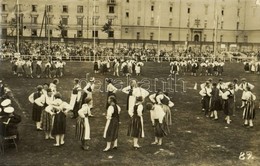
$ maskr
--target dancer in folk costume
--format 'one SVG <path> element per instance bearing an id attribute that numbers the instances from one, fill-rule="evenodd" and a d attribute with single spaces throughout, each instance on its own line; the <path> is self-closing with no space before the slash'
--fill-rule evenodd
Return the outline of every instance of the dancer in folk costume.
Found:
<path id="1" fill-rule="evenodd" d="M 94 85 L 95 81 L 95 78 L 93 77 L 91 77 L 89 81 L 83 89 L 83 93 L 81 99 L 82 103 L 81 101 L 81 104 L 84 104 L 85 99 L 87 98 L 91 99 L 90 103 L 88 104 L 90 108 L 90 109 L 92 113 L 93 105 L 93 96 L 92 94 L 94 90 L 95 84 Z M 91 113 L 88 115 L 91 117 L 93 117 L 93 114 Z"/>
<path id="2" fill-rule="evenodd" d="M 171 112 L 170 107 L 173 107 L 174 105 L 174 104 L 170 99 L 162 90 L 158 90 L 157 93 L 150 95 L 149 98 L 152 102 L 153 104 L 157 104 L 161 106 L 163 109 L 165 113 L 165 120 L 168 134 L 170 132 L 169 127 L 170 126 L 172 125 Z"/>
<path id="3" fill-rule="evenodd" d="M 255 114 L 256 110 L 255 105 L 256 96 L 252 93 L 250 87 L 247 87 L 247 91 L 246 89 L 244 96 L 245 95 L 246 102 L 245 103 L 243 114 L 243 119 L 245 120 L 244 123 L 245 126 L 248 126 L 252 128 L 253 126 L 253 121 L 255 118 Z"/>
<path id="4" fill-rule="evenodd" d="M 154 128 L 155 140 L 152 144 L 153 145 L 157 144 L 158 145 L 162 145 L 162 141 L 163 137 L 167 135 L 166 128 L 166 124 L 164 120 L 165 114 L 165 113 L 160 105 L 156 104 L 149 103 L 146 105 L 146 109 L 151 111 L 150 112 L 150 113 L 152 124 Z"/>
<path id="5" fill-rule="evenodd" d="M 242 102 L 241 108 L 243 108 L 245 105 L 246 101 L 245 92 L 247 91 L 247 87 L 248 87 L 252 90 L 254 87 L 254 85 L 250 84 L 252 83 L 247 82 L 245 78 L 243 78 L 241 79 L 242 83 L 239 85 L 239 89 L 243 91 L 242 94 L 242 98 L 241 96 Z"/>
<path id="6" fill-rule="evenodd" d="M 204 62 L 203 61 L 200 65 L 201 69 L 201 71 L 200 75 L 202 76 L 206 76 L 207 74 L 207 64 Z"/>
<path id="7" fill-rule="evenodd" d="M 36 63 L 36 74 L 37 78 L 40 78 L 42 73 L 42 60 L 40 59 L 38 59 Z"/>
<path id="8" fill-rule="evenodd" d="M 72 109 L 73 115 L 71 118 L 73 119 L 78 117 L 78 110 L 80 109 L 81 95 L 81 91 L 82 91 L 81 87 L 79 83 L 79 79 L 77 78 L 74 79 L 74 84 L 71 95 L 70 100 L 70 105 Z"/>
<path id="9" fill-rule="evenodd" d="M 98 63 L 96 60 L 94 63 L 94 73 L 98 73 L 99 72 L 99 68 Z"/>
<path id="10" fill-rule="evenodd" d="M 144 66 L 143 62 L 138 62 L 135 66 L 135 71 L 136 75 L 140 76 L 139 75 L 141 74 L 141 70 L 142 66 Z"/>
<path id="11" fill-rule="evenodd" d="M 226 119 L 227 124 L 230 124 L 231 122 L 230 115 L 232 114 L 234 107 L 233 109 L 234 105 L 234 88 L 233 84 L 229 84 L 228 87 L 227 91 L 224 93 L 222 95 L 223 103 L 224 101 L 223 106 L 224 112 L 226 116 L 225 121 Z"/>
<path id="12" fill-rule="evenodd" d="M 72 109 L 69 104 L 61 100 L 61 95 L 58 93 L 57 92 L 54 96 L 55 99 L 52 104 L 46 107 L 46 111 L 50 113 L 52 112 L 54 116 L 53 121 L 53 125 L 52 134 L 55 138 L 56 142 L 54 145 L 56 147 L 63 145 L 64 145 L 65 141 L 64 140 L 66 129 L 66 116 L 69 111 L 72 110 Z"/>
<path id="13" fill-rule="evenodd" d="M 202 105 L 202 111 L 205 112 L 205 116 L 208 117 L 209 117 L 208 113 L 209 113 L 211 102 L 211 97 L 212 87 L 210 86 L 210 82 L 208 81 L 206 81 L 206 84 L 204 88 L 203 87 L 199 93 L 202 97 L 202 101 L 201 99 Z"/>
<path id="14" fill-rule="evenodd" d="M 137 97 L 136 99 L 136 103 L 133 110 L 128 112 L 130 117 L 131 117 L 128 129 L 127 136 L 129 136 L 133 137 L 133 147 L 136 149 L 138 149 L 142 146 L 139 146 L 138 142 L 138 138 L 143 138 L 144 136 L 143 115 L 143 111 L 144 109 L 142 103 L 142 97 Z"/>
<path id="15" fill-rule="evenodd" d="M 16 60 L 17 70 L 17 75 L 18 77 L 23 76 L 24 72 L 24 68 L 23 67 L 25 63 L 25 62 L 22 58 L 18 58 L 17 62 Z"/>
<path id="16" fill-rule="evenodd" d="M 47 78 L 51 78 L 51 61 L 48 61 L 45 65 L 45 71 L 44 71 L 46 79 Z"/>
<path id="17" fill-rule="evenodd" d="M 115 97 L 111 97 L 110 100 L 110 105 L 107 110 L 107 114 L 106 118 L 107 120 L 105 128 L 103 137 L 104 137 L 107 143 L 106 148 L 102 151 L 106 152 L 110 150 L 111 148 L 111 144 L 113 141 L 113 149 L 117 149 L 118 144 L 118 140 L 119 122 L 119 116 L 121 109 L 117 104 L 116 98 Z"/>
<path id="18" fill-rule="evenodd" d="M 39 104 L 35 103 L 35 100 L 39 98 L 43 95 L 42 90 L 43 89 L 42 85 L 38 85 L 37 87 L 37 91 L 31 94 L 28 99 L 29 99 L 29 101 L 33 104 L 32 113 L 32 120 L 36 122 L 36 128 L 38 131 L 43 130 L 41 126 L 42 125 L 41 120 L 41 116 L 43 108 L 43 105 L 37 105 Z"/>
<path id="19" fill-rule="evenodd" d="M 113 75 L 118 77 L 119 75 L 119 66 L 120 64 L 118 60 L 116 58 L 114 61 L 114 68 L 113 66 L 114 70 Z"/>
<path id="20" fill-rule="evenodd" d="M 88 117 L 91 112 L 90 111 L 89 105 L 88 105 L 91 100 L 92 99 L 86 98 L 84 102 L 86 104 L 83 104 L 81 109 L 78 112 L 79 117 L 78 117 L 76 125 L 76 137 L 80 142 L 81 140 L 81 146 L 83 150 L 88 150 L 89 148 L 87 141 L 90 140 L 90 128 L 89 121 Z"/>
<path id="21" fill-rule="evenodd" d="M 134 106 L 135 102 L 135 96 L 133 94 L 133 89 L 137 87 L 137 83 L 136 80 L 131 80 L 130 85 L 122 89 L 122 93 L 123 92 L 127 94 L 127 103 L 126 108 L 128 112 L 129 110 L 129 108 Z"/>
<path id="22" fill-rule="evenodd" d="M 46 107 L 53 104 L 54 98 L 54 93 L 53 95 L 51 88 L 47 89 L 46 93 L 42 93 L 44 94 L 39 98 L 37 98 L 34 102 L 38 105 L 42 107 L 43 107 L 42 116 L 41 115 L 42 128 L 45 132 L 45 139 L 54 139 L 51 134 L 52 129 L 53 117 L 53 112 L 47 112 L 50 110 L 46 110 Z"/>
<path id="23" fill-rule="evenodd" d="M 25 76 L 28 78 L 29 77 L 33 78 L 32 73 L 32 63 L 30 59 L 29 59 L 25 62 L 24 66 Z"/>
<path id="24" fill-rule="evenodd" d="M 109 78 L 107 79 L 106 80 L 107 84 L 108 82 L 107 86 L 107 90 L 106 88 L 107 92 L 107 100 L 106 109 L 107 109 L 109 105 L 109 101 L 108 103 L 110 97 L 114 96 L 115 97 L 116 97 L 116 93 L 118 89 L 112 84 L 113 82 L 114 81 L 110 78 Z"/>
<path id="25" fill-rule="evenodd" d="M 214 82 L 213 85 L 211 93 L 211 98 L 210 113 L 211 111 L 210 117 L 213 118 L 215 119 L 213 120 L 218 120 L 218 111 L 222 110 L 221 95 L 222 97 L 223 92 L 218 89 L 217 87 L 217 83 Z"/>

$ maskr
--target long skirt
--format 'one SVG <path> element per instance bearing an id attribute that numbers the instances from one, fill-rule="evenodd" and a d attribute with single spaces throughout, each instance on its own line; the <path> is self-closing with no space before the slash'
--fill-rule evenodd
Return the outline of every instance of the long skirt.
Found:
<path id="1" fill-rule="evenodd" d="M 160 124 L 158 119 L 155 119 L 155 128 L 154 126 L 155 137 L 159 137 L 160 138 L 166 136 L 167 136 L 167 132 L 166 129 L 167 131 L 166 127 L 166 123 L 164 122 L 161 124 Z"/>
<path id="2" fill-rule="evenodd" d="M 44 109 L 42 107 L 35 104 L 33 104 L 32 116 L 32 120 L 36 122 L 40 122 L 41 120 L 42 109 Z"/>
<path id="3" fill-rule="evenodd" d="M 53 126 L 52 135 L 54 135 L 65 134 L 66 126 L 66 115 L 62 112 L 60 112 L 56 114 L 55 113 L 54 118 Z"/>
<path id="4" fill-rule="evenodd" d="M 246 106 L 244 107 L 243 118 L 244 119 L 246 120 L 255 119 L 255 113 L 256 113 L 255 109 L 255 105 L 253 101 L 249 101 L 251 102 L 247 102 Z"/>
<path id="5" fill-rule="evenodd" d="M 222 104 L 221 99 L 212 99 L 211 104 L 211 111 L 218 111 L 222 109 Z"/>
<path id="6" fill-rule="evenodd" d="M 129 126 L 128 129 L 127 136 L 130 136 L 136 138 L 142 138 L 144 137 L 143 124 L 143 118 L 137 115 L 133 115 L 133 116 L 130 120 Z"/>
<path id="7" fill-rule="evenodd" d="M 127 101 L 127 110 L 132 109 L 133 109 L 136 101 L 136 97 L 131 95 L 129 96 L 128 94 Z"/>
<path id="8" fill-rule="evenodd" d="M 229 99 L 227 100 L 223 100 L 223 108 L 225 115 L 230 116 L 228 115 L 232 115 L 234 107 L 234 101 L 231 101 L 234 99 Z"/>
<path id="9" fill-rule="evenodd" d="M 42 127 L 44 131 L 48 132 L 52 130 L 53 122 L 53 116 L 47 112 L 45 111 L 43 111 L 42 114 L 41 119 L 42 123 Z"/>
<path id="10" fill-rule="evenodd" d="M 76 139 L 81 141 L 86 140 L 90 140 L 90 129 L 89 122 L 88 118 L 83 118 L 79 117 L 77 120 L 76 125 L 76 134 L 75 132 Z"/>
<path id="11" fill-rule="evenodd" d="M 107 142 L 111 142 L 115 141 L 118 137 L 119 125 L 119 118 L 114 117 L 113 116 L 111 120 L 107 120 L 105 129 L 103 137 L 104 137 Z"/>

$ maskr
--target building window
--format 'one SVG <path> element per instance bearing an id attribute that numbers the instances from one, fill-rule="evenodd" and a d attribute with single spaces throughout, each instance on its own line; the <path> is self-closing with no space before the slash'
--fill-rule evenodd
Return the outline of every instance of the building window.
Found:
<path id="1" fill-rule="evenodd" d="M 151 17 L 151 26 L 155 25 L 154 24 L 154 17 Z"/>
<path id="2" fill-rule="evenodd" d="M 244 42 L 248 42 L 248 36 L 244 36 Z"/>
<path id="3" fill-rule="evenodd" d="M 36 35 L 37 37 L 37 30 L 36 29 L 32 29 L 31 32 L 31 36 L 35 37 Z"/>
<path id="4" fill-rule="evenodd" d="M 221 13 L 222 16 L 224 16 L 224 8 L 222 8 Z"/>
<path id="5" fill-rule="evenodd" d="M 204 39 L 205 43 L 207 39 L 207 35 L 205 34 L 204 34 Z"/>
<path id="6" fill-rule="evenodd" d="M 98 37 L 98 31 L 92 31 L 92 37 Z"/>
<path id="7" fill-rule="evenodd" d="M 63 17 L 62 20 L 62 24 L 64 25 L 68 25 L 68 18 L 67 17 Z"/>
<path id="8" fill-rule="evenodd" d="M 7 36 L 7 28 L 2 28 L 1 35 L 2 36 Z"/>
<path id="9" fill-rule="evenodd" d="M 52 36 L 53 32 L 52 34 L 52 30 L 49 30 L 49 35 Z"/>
<path id="10" fill-rule="evenodd" d="M 83 13 L 83 6 L 77 6 L 77 13 Z"/>
<path id="11" fill-rule="evenodd" d="M 53 24 L 53 18 L 51 17 L 47 17 L 47 24 Z"/>
<path id="12" fill-rule="evenodd" d="M 37 12 L 37 5 L 32 5 L 32 12 Z"/>
<path id="13" fill-rule="evenodd" d="M 52 12 L 53 10 L 53 6 L 52 5 L 48 5 L 47 8 L 47 12 Z"/>
<path id="14" fill-rule="evenodd" d="M 78 30 L 77 33 L 77 37 L 82 37 L 83 35 L 82 30 Z"/>
<path id="15" fill-rule="evenodd" d="M 32 24 L 37 24 L 37 17 L 35 16 L 33 17 L 32 18 Z"/>
<path id="16" fill-rule="evenodd" d="M 170 18 L 169 21 L 169 25 L 171 28 L 172 24 L 172 18 Z"/>
<path id="17" fill-rule="evenodd" d="M 239 18 L 240 14 L 240 9 L 237 9 L 237 15 Z"/>
<path id="18" fill-rule="evenodd" d="M 77 25 L 83 25 L 83 17 L 77 17 Z"/>
<path id="19" fill-rule="evenodd" d="M 68 31 L 67 30 L 63 30 L 63 37 L 68 37 Z"/>
<path id="20" fill-rule="evenodd" d="M 205 15 L 208 15 L 208 5 L 205 5 Z"/>
<path id="21" fill-rule="evenodd" d="M 150 40 L 153 40 L 154 34 L 152 31 L 150 34 Z"/>
<path id="22" fill-rule="evenodd" d="M 128 33 L 128 28 L 125 28 L 125 33 Z"/>
<path id="23" fill-rule="evenodd" d="M 224 41 L 223 40 L 223 35 L 220 35 L 220 42 Z"/>
<path id="24" fill-rule="evenodd" d="M 238 31 L 239 28 L 239 24 L 241 23 L 237 22 L 236 28 Z"/>
<path id="25" fill-rule="evenodd" d="M 7 4 L 2 4 L 2 9 L 3 13 L 5 11 L 7 11 Z"/>
<path id="26" fill-rule="evenodd" d="M 64 5 L 62 11 L 64 13 L 68 13 L 68 6 Z"/>
<path id="27" fill-rule="evenodd" d="M 99 6 L 95 6 L 95 13 L 99 13 Z"/>
<path id="28" fill-rule="evenodd" d="M 126 17 L 129 18 L 129 12 L 126 12 Z"/>
<path id="29" fill-rule="evenodd" d="M 174 7 L 170 6 L 169 10 L 172 14 L 173 9 L 173 8 Z"/>
<path id="30" fill-rule="evenodd" d="M 141 19 L 141 17 L 138 17 L 137 20 L 137 25 L 140 25 Z"/>
<path id="31" fill-rule="evenodd" d="M 7 15 L 2 15 L 2 18 L 1 23 L 7 23 Z"/>
<path id="32" fill-rule="evenodd" d="M 187 23 L 187 27 L 190 27 L 190 20 L 188 18 Z"/>
<path id="33" fill-rule="evenodd" d="M 97 17 L 93 17 L 92 20 L 92 25 L 98 25 L 98 18 Z M 112 25 L 112 21 L 111 19 L 111 23 Z"/>
<path id="34" fill-rule="evenodd" d="M 221 21 L 221 29 L 223 29 L 224 21 Z"/>
<path id="35" fill-rule="evenodd" d="M 126 0 L 127 3 L 129 3 L 129 0 Z"/>
<path id="36" fill-rule="evenodd" d="M 151 9 L 151 11 L 154 11 L 154 6 L 152 4 Z"/>
<path id="37" fill-rule="evenodd" d="M 137 32 L 137 40 L 141 39 L 140 38 L 140 32 Z"/>
<path id="38" fill-rule="evenodd" d="M 169 33 L 169 41 L 173 40 L 172 39 L 172 33 Z"/>
<path id="39" fill-rule="evenodd" d="M 236 36 L 236 44 L 238 41 L 238 36 Z"/>
<path id="40" fill-rule="evenodd" d="M 207 28 L 207 20 L 204 20 L 204 28 Z"/>
<path id="41" fill-rule="evenodd" d="M 114 38 L 114 31 L 109 31 L 108 34 L 109 39 L 110 38 Z"/>
<path id="42" fill-rule="evenodd" d="M 114 6 L 109 6 L 109 13 L 114 13 Z"/>
<path id="43" fill-rule="evenodd" d="M 190 14 L 190 8 L 188 8 L 187 11 L 188 14 Z"/>

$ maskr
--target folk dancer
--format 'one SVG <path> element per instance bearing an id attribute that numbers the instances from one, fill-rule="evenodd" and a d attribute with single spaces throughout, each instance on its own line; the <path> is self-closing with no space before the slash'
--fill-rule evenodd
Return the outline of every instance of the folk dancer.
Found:
<path id="1" fill-rule="evenodd" d="M 164 120 L 165 114 L 165 113 L 160 105 L 157 104 L 147 103 L 146 108 L 148 110 L 150 110 L 150 113 L 152 125 L 154 128 L 155 141 L 150 144 L 155 145 L 157 145 L 161 146 L 162 144 L 162 140 L 164 136 L 167 136 L 167 133 L 165 128 L 166 124 Z"/>
<path id="2" fill-rule="evenodd" d="M 142 97 L 137 97 L 136 99 L 136 103 L 133 110 L 128 112 L 130 117 L 131 117 L 128 129 L 127 136 L 133 137 L 133 147 L 136 149 L 138 149 L 142 146 L 139 146 L 138 142 L 138 138 L 143 138 L 144 136 L 143 118 L 143 111 L 144 109 L 142 103 Z"/>
<path id="3" fill-rule="evenodd" d="M 41 120 L 41 116 L 43 108 L 43 105 L 37 105 L 39 104 L 35 103 L 35 100 L 39 98 L 43 95 L 42 90 L 43 89 L 42 85 L 38 85 L 37 87 L 37 91 L 31 94 L 28 99 L 29 99 L 30 103 L 34 104 L 33 105 L 32 110 L 32 120 L 36 122 L 36 129 L 39 131 L 43 130 L 41 126 L 42 124 Z"/>
<path id="4" fill-rule="evenodd" d="M 86 97 L 87 98 L 91 99 L 91 100 L 88 105 L 89 105 L 91 111 L 92 113 L 93 105 L 93 98 L 92 94 L 94 90 L 95 84 L 94 86 L 95 80 L 94 76 L 93 78 L 92 76 L 89 81 L 86 85 L 83 90 L 82 99 L 82 105 L 84 102 Z M 93 117 L 93 114 L 91 113 L 90 112 L 89 117 Z"/>
<path id="5" fill-rule="evenodd" d="M 247 87 L 247 91 L 246 89 L 244 96 L 246 100 L 243 113 L 243 119 L 245 120 L 244 123 L 245 126 L 248 126 L 252 128 L 253 126 L 253 121 L 255 118 L 255 110 L 256 112 L 255 103 L 256 97 L 251 91 L 250 87 Z"/>
<path id="6" fill-rule="evenodd" d="M 79 116 L 77 120 L 76 127 L 76 137 L 80 142 L 81 140 L 81 148 L 84 150 L 88 150 L 89 148 L 87 141 L 90 140 L 90 128 L 89 121 L 88 117 L 90 113 L 90 109 L 88 105 L 91 100 L 90 98 L 86 98 L 83 105 L 82 106 L 79 110 L 78 113 Z"/>
<path id="7" fill-rule="evenodd" d="M 251 90 L 254 88 L 254 85 L 253 85 L 248 82 L 247 82 L 245 78 L 243 78 L 241 79 L 242 83 L 239 85 L 239 89 L 243 91 L 242 94 L 242 98 L 241 96 L 242 102 L 241 108 L 243 108 L 245 106 L 246 100 L 245 93 L 247 89 L 248 86 Z"/>
<path id="8" fill-rule="evenodd" d="M 222 99 L 221 97 L 223 92 L 217 88 L 217 83 L 213 83 L 213 85 L 211 93 L 211 98 L 210 113 L 211 111 L 210 117 L 213 118 L 215 119 L 213 120 L 218 120 L 218 111 L 222 110 L 222 106 L 221 99 Z"/>
<path id="9" fill-rule="evenodd" d="M 64 140 L 66 129 L 66 116 L 69 111 L 72 110 L 72 109 L 69 104 L 61 100 L 61 96 L 60 93 L 56 93 L 54 96 L 55 99 L 52 104 L 46 107 L 46 111 L 50 113 L 54 116 L 53 121 L 53 125 L 52 134 L 55 138 L 56 142 L 53 146 L 57 147 L 63 145 L 64 145 L 65 141 Z"/>
<path id="10" fill-rule="evenodd" d="M 227 124 L 230 124 L 231 122 L 230 115 L 232 114 L 234 105 L 234 89 L 233 84 L 229 84 L 228 87 L 227 91 L 222 94 L 222 98 L 224 103 L 223 104 L 223 109 L 226 116 L 225 121 L 226 119 Z"/>
<path id="11" fill-rule="evenodd" d="M 108 108 L 109 104 L 108 102 L 110 97 L 112 96 L 116 97 L 116 93 L 118 89 L 112 84 L 113 82 L 114 81 L 110 78 L 108 78 L 107 80 L 106 78 L 107 86 L 107 90 L 106 88 L 107 92 L 107 99 L 106 110 Z"/>
<path id="12" fill-rule="evenodd" d="M 110 150 L 111 148 L 111 144 L 113 141 L 113 149 L 117 149 L 118 144 L 118 140 L 119 122 L 119 116 L 121 109 L 117 104 L 116 98 L 115 97 L 111 97 L 110 100 L 110 105 L 107 110 L 107 114 L 106 119 L 107 119 L 105 128 L 103 137 L 104 137 L 107 143 L 106 148 L 102 151 L 106 152 Z"/>
<path id="13" fill-rule="evenodd" d="M 210 82 L 208 81 L 206 81 L 205 87 L 201 89 L 202 90 L 198 93 L 202 96 L 202 101 L 201 99 L 202 105 L 202 111 L 205 112 L 205 116 L 208 117 L 210 116 L 208 114 L 210 109 L 211 103 L 211 98 L 212 94 L 211 96 L 212 89 L 210 85 Z"/>
<path id="14" fill-rule="evenodd" d="M 71 95 L 70 99 L 70 103 L 69 103 L 72 109 L 73 115 L 71 118 L 74 119 L 78 117 L 78 111 L 80 108 L 81 94 L 81 90 L 82 90 L 79 83 L 79 79 L 77 78 L 74 79 L 74 84 Z"/>

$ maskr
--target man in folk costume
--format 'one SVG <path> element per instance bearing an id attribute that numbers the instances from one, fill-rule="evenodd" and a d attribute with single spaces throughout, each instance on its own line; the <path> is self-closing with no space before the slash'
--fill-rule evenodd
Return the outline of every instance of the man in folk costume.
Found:
<path id="1" fill-rule="evenodd" d="M 245 126 L 248 126 L 252 128 L 253 126 L 253 119 L 255 119 L 255 103 L 254 103 L 256 99 L 256 97 L 251 91 L 250 87 L 247 87 L 247 91 L 246 89 L 244 96 L 246 100 L 243 113 L 243 119 L 245 120 L 244 123 Z"/>
<path id="2" fill-rule="evenodd" d="M 205 116 L 208 117 L 210 116 L 208 115 L 211 103 L 211 97 L 212 87 L 210 86 L 210 82 L 208 81 L 206 81 L 206 84 L 204 88 L 202 89 L 201 90 L 199 93 L 202 97 L 202 111 L 205 111 Z"/>
<path id="3" fill-rule="evenodd" d="M 152 123 L 153 128 L 154 126 L 155 141 L 151 143 L 153 144 L 151 145 L 157 145 L 161 146 L 162 144 L 162 138 L 167 135 L 167 133 L 165 128 L 166 124 L 164 120 L 165 114 L 165 113 L 160 105 L 156 104 L 149 103 L 146 105 L 146 109 L 149 110 L 150 110 L 150 115 Z"/>
<path id="4" fill-rule="evenodd" d="M 223 106 L 224 112 L 226 116 L 225 121 L 226 119 L 227 124 L 230 124 L 231 121 L 230 116 L 232 114 L 234 107 L 233 109 L 234 105 L 234 88 L 233 84 L 229 84 L 228 87 L 227 91 L 222 94 L 222 98 L 224 103 L 223 102 Z"/>
<path id="5" fill-rule="evenodd" d="M 73 115 L 71 118 L 73 119 L 78 117 L 78 111 L 80 108 L 81 94 L 81 90 L 82 90 L 80 85 L 79 83 L 79 79 L 77 78 L 74 79 L 74 84 L 71 95 L 70 100 L 70 105 L 72 109 Z"/>
<path id="6" fill-rule="evenodd" d="M 206 76 L 207 74 L 207 64 L 204 62 L 203 61 L 200 65 L 201 67 L 201 71 L 200 75 L 202 76 Z"/>
<path id="7" fill-rule="evenodd" d="M 172 124 L 171 113 L 170 107 L 173 107 L 174 105 L 174 104 L 170 99 L 162 90 L 158 90 L 157 93 L 150 95 L 149 98 L 152 102 L 153 104 L 157 104 L 161 106 L 163 109 L 165 113 L 165 121 L 167 126 L 165 127 L 167 127 L 167 131 L 170 132 L 169 130 L 169 126 L 173 125 Z"/>
<path id="8" fill-rule="evenodd" d="M 90 140 L 90 128 L 89 121 L 88 117 L 91 112 L 90 113 L 90 109 L 88 105 L 91 100 L 92 99 L 86 98 L 84 103 L 81 108 L 78 112 L 79 117 L 78 117 L 76 125 L 76 138 L 81 141 L 81 146 L 83 150 L 88 150 L 89 148 L 87 141 Z"/>
<path id="9" fill-rule="evenodd" d="M 136 103 L 133 110 L 132 110 L 128 112 L 130 117 L 131 117 L 130 123 L 128 129 L 127 136 L 129 136 L 133 137 L 133 147 L 136 149 L 138 149 L 142 146 L 139 146 L 138 142 L 138 138 L 143 138 L 144 136 L 143 118 L 143 111 L 144 109 L 142 103 L 142 97 L 137 97 L 136 99 Z"/>
<path id="10" fill-rule="evenodd" d="M 210 117 L 213 118 L 215 119 L 213 120 L 218 120 L 218 111 L 222 110 L 222 106 L 221 99 L 222 99 L 221 97 L 223 93 L 220 89 L 217 88 L 217 83 L 213 83 L 213 85 L 211 94 L 211 98 L 210 113 L 211 111 Z"/>
<path id="11" fill-rule="evenodd" d="M 46 107 L 46 111 L 50 113 L 50 114 L 54 116 L 53 121 L 53 125 L 52 134 L 55 138 L 56 142 L 53 146 L 57 147 L 63 145 L 64 145 L 65 141 L 64 140 L 66 129 L 66 116 L 69 111 L 72 110 L 72 109 L 69 104 L 61 100 L 61 96 L 60 93 L 56 93 L 54 96 L 55 99 L 52 104 Z"/>
<path id="12" fill-rule="evenodd" d="M 247 87 L 248 87 L 252 90 L 254 87 L 254 85 L 253 85 L 248 82 L 247 82 L 245 78 L 243 78 L 241 79 L 242 83 L 239 85 L 239 89 L 243 91 L 242 94 L 242 98 L 241 96 L 242 102 L 241 108 L 243 108 L 245 105 L 246 101 L 245 92 L 247 91 Z"/>
<path id="13" fill-rule="evenodd" d="M 110 100 L 110 105 L 107 110 L 107 114 L 106 119 L 107 119 L 105 128 L 103 137 L 104 137 L 107 143 L 106 148 L 102 151 L 106 152 L 110 150 L 112 142 L 113 142 L 113 149 L 117 149 L 118 144 L 118 140 L 119 122 L 119 116 L 121 109 L 117 104 L 116 98 L 115 97 L 111 97 Z"/>
<path id="14" fill-rule="evenodd" d="M 86 85 L 83 90 L 82 99 L 82 104 L 84 104 L 85 98 L 87 98 L 91 99 L 90 103 L 88 104 L 90 108 L 90 109 L 92 113 L 93 105 L 93 98 L 92 94 L 94 90 L 94 88 L 95 84 L 94 86 L 95 78 L 93 77 L 91 77 L 89 81 Z M 93 114 L 91 113 L 90 112 L 89 117 L 93 117 Z"/>
<path id="15" fill-rule="evenodd" d="M 42 85 L 38 85 L 37 87 L 37 91 L 31 94 L 28 99 L 29 99 L 29 101 L 33 104 L 32 113 L 32 120 L 36 122 L 36 128 L 38 131 L 42 130 L 41 124 L 42 126 L 41 120 L 41 116 L 43 108 L 43 105 L 37 105 L 39 104 L 35 103 L 35 100 L 39 98 L 43 95 L 42 90 L 43 89 Z"/>
<path id="16" fill-rule="evenodd" d="M 205 82 L 201 84 L 200 83 L 200 88 L 203 89 L 206 87 L 207 82 L 208 81 L 210 87 L 212 87 L 212 80 L 213 82 L 212 78 L 210 78 Z"/>
<path id="17" fill-rule="evenodd" d="M 133 94 L 133 89 L 137 87 L 137 83 L 136 80 L 131 80 L 130 85 L 122 89 L 122 93 L 123 92 L 127 94 L 127 101 L 126 108 L 129 113 L 129 108 L 130 108 L 134 107 L 135 103 L 135 96 Z"/>

